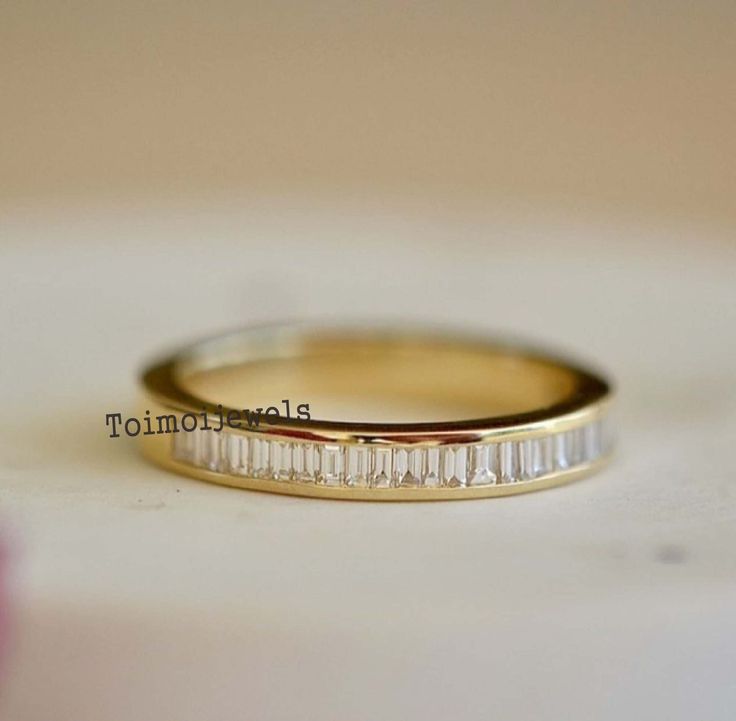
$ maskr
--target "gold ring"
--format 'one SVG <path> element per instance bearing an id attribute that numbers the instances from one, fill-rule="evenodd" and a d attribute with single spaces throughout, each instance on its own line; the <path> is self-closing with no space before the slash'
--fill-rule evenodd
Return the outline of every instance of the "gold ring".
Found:
<path id="1" fill-rule="evenodd" d="M 389 501 L 478 498 L 514 494 L 558 485 L 590 473 L 609 458 L 612 447 L 609 413 L 612 391 L 604 378 L 544 353 L 479 337 L 426 330 L 293 325 L 250 329 L 197 343 L 152 364 L 143 372 L 145 431 L 140 434 L 144 455 L 156 464 L 181 474 L 221 484 L 255 490 L 314 497 Z"/>

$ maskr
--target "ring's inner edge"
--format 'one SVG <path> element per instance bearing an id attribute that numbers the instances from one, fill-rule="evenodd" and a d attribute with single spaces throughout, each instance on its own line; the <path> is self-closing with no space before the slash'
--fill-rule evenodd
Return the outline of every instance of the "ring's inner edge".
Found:
<path id="1" fill-rule="evenodd" d="M 322 333 L 285 338 L 263 338 L 261 343 L 221 343 L 217 353 L 206 347 L 175 366 L 176 377 L 183 390 L 206 403 L 239 409 L 276 408 L 281 415 L 296 417 L 300 406 L 307 404 L 311 419 L 364 423 L 403 423 L 448 422 L 479 418 L 519 415 L 558 405 L 576 396 L 585 380 L 578 371 L 550 360 L 510 349 L 424 337 L 365 337 L 339 333 Z"/>

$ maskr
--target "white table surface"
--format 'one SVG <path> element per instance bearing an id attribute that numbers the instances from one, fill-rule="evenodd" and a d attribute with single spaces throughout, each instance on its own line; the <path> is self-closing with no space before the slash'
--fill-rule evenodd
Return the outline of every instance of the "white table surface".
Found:
<path id="1" fill-rule="evenodd" d="M 12 643 L 0 683 L 0 717 L 7 721 L 127 721 L 269 719 L 329 720 L 488 719 L 522 720 L 734 719 L 736 699 L 736 248 L 732 233 L 714 228 L 627 222 L 613 217 L 590 221 L 516 215 L 445 215 L 366 203 L 345 205 L 254 198 L 204 207 L 20 208 L 0 218 L 1 350 L 0 529 L 10 550 Z M 433 320 L 516 334 L 592 361 L 610 371 L 620 387 L 621 449 L 615 464 L 594 478 L 554 490 L 490 501 L 391 505 L 318 501 L 226 489 L 168 474 L 144 463 L 131 440 L 108 440 L 103 414 L 134 411 L 137 369 L 147 357 L 167 346 L 241 324 L 294 317 Z"/>

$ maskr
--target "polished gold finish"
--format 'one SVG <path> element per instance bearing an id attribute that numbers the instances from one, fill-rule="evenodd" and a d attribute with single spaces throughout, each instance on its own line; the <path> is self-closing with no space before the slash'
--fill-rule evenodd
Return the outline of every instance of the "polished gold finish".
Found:
<path id="1" fill-rule="evenodd" d="M 275 406 L 287 399 L 294 406 L 308 401 L 312 419 L 263 417 L 259 426 L 175 434 L 157 433 L 142 436 L 144 454 L 157 464 L 186 475 L 226 485 L 278 493 L 363 500 L 418 500 L 475 498 L 513 494 L 558 485 L 589 473 L 604 463 L 611 450 L 607 421 L 611 393 L 606 381 L 575 366 L 540 353 L 479 338 L 423 330 L 288 326 L 247 330 L 198 344 L 151 366 L 144 374 L 145 408 L 151 415 L 205 414 L 216 425 L 216 405 L 222 405 L 222 418 L 246 408 Z"/>

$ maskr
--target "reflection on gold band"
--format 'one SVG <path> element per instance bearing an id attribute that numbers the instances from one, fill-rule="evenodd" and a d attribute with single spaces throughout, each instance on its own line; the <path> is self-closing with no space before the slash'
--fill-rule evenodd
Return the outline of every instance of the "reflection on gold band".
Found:
<path id="1" fill-rule="evenodd" d="M 281 493 L 334 498 L 385 500 L 425 500 L 506 495 L 563 483 L 597 468 L 611 452 L 609 385 L 597 376 L 542 354 L 477 339 L 420 331 L 342 328 L 306 328 L 297 326 L 245 331 L 195 345 L 150 367 L 144 374 L 145 408 L 155 415 L 172 413 L 177 418 L 222 404 L 222 415 L 293 398 L 310 400 L 311 420 L 269 416 L 256 427 L 234 427 L 142 436 L 144 453 L 155 463 L 184 474 L 227 485 Z"/>

